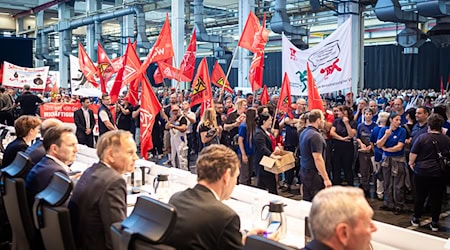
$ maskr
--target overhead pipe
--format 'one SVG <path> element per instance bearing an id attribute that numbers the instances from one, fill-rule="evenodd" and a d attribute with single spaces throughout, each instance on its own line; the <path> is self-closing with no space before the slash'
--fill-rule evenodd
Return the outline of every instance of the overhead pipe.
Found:
<path id="1" fill-rule="evenodd" d="M 416 5 L 419 14 L 423 16 L 431 17 L 436 18 L 436 25 L 431 29 L 427 33 L 427 34 L 433 43 L 440 47 L 450 47 L 450 2 L 442 0 L 434 0 L 430 1 L 418 1 Z"/>
<path id="2" fill-rule="evenodd" d="M 271 19 L 270 23 L 270 27 L 273 32 L 280 34 L 284 33 L 291 36 L 291 42 L 297 47 L 301 49 L 305 49 L 309 46 L 302 40 L 302 36 L 308 36 L 308 30 L 302 27 L 298 26 L 293 26 L 290 22 L 286 7 L 286 0 L 275 0 L 274 14 Z"/>
<path id="3" fill-rule="evenodd" d="M 398 0 L 378 0 L 376 5 L 374 11 L 376 15 L 379 20 L 397 23 L 423 23 L 427 21 L 426 17 L 421 16 L 413 11 L 406 11 L 402 10 L 400 4 Z"/>
<path id="4" fill-rule="evenodd" d="M 55 0 L 39 5 L 28 10 L 23 11 L 16 14 L 11 17 L 15 19 L 31 15 L 40 11 L 46 10 L 47 9 L 55 5 L 57 5 L 71 1 L 72 0 Z"/>
<path id="5" fill-rule="evenodd" d="M 47 32 L 48 33 L 53 32 L 62 32 L 62 31 L 75 29 L 79 27 L 93 24 L 97 22 L 100 23 L 104 21 L 132 14 L 136 14 L 137 32 L 137 46 L 140 47 L 150 49 L 150 43 L 146 35 L 145 30 L 145 14 L 142 5 L 133 5 L 135 6 L 130 6 L 110 12 L 106 13 L 97 14 L 70 21 L 62 21 L 56 24 L 51 27 L 41 30 L 37 31 L 45 36 Z"/>
<path id="6" fill-rule="evenodd" d="M 194 6 L 194 25 L 196 29 L 197 34 L 196 36 L 198 41 L 208 42 L 215 43 L 219 43 L 219 46 L 223 47 L 225 44 L 230 43 L 232 42 L 232 38 L 226 38 L 222 36 L 216 35 L 209 35 L 206 30 L 204 22 L 204 15 L 203 13 L 204 9 L 203 0 L 194 0 L 193 4 Z"/>
<path id="7" fill-rule="evenodd" d="M 285 34 L 290 35 L 307 36 L 308 32 L 305 28 L 291 25 L 290 22 L 289 17 L 287 13 L 286 6 L 286 0 L 276 0 L 275 3 L 274 14 L 271 19 L 270 23 L 270 27 L 273 32 L 278 33 L 280 34 L 284 32 Z"/>

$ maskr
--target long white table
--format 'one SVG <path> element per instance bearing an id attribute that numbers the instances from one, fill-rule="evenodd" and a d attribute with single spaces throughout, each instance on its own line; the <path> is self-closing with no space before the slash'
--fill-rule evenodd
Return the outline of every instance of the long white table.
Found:
<path id="1" fill-rule="evenodd" d="M 285 210 L 287 225 L 287 236 L 280 242 L 300 248 L 304 246 L 304 231 L 305 224 L 304 219 L 309 213 L 311 203 L 304 201 L 298 201 L 271 194 L 263 190 L 243 185 L 237 185 L 232 194 L 230 200 L 223 202 L 234 209 L 240 217 L 242 229 L 248 230 L 259 227 L 264 228 L 265 224 L 260 218 L 261 209 L 264 204 L 268 204 L 272 200 L 279 200 L 286 204 Z M 449 241 L 441 238 L 380 222 L 375 221 L 378 230 L 372 234 L 372 243 L 373 249 L 393 250 L 394 249 L 405 250 L 428 249 L 438 250 L 439 249 L 450 249 L 450 245 Z M 141 160 L 136 160 L 136 167 L 145 166 L 150 167 L 150 173 L 148 183 L 153 183 L 153 178 L 159 174 L 169 174 L 170 190 L 171 194 L 194 186 L 197 182 L 197 177 L 189 172 L 183 170 L 161 166 L 149 161 Z M 82 170 L 98 161 L 96 154 L 94 149 L 81 146 L 78 153 L 77 161 L 72 168 L 74 170 Z M 155 195 L 151 184 L 148 184 L 141 187 L 142 192 L 139 194 L 129 195 L 127 198 L 130 213 L 137 198 L 142 195 L 147 195 L 167 202 L 170 196 L 162 198 Z"/>

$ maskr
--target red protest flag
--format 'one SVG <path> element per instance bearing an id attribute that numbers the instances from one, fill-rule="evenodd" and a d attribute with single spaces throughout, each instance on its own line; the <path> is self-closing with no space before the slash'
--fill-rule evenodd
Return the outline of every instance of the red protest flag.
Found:
<path id="1" fill-rule="evenodd" d="M 164 77 L 161 71 L 162 71 L 159 66 L 160 65 L 160 61 L 159 63 L 158 61 L 158 66 L 155 71 L 153 75 L 155 83 L 156 84 L 160 84 L 164 82 Z M 170 65 L 172 65 L 172 57 L 170 58 L 168 58 L 161 62 Z"/>
<path id="2" fill-rule="evenodd" d="M 440 87 L 441 93 L 443 96 L 445 92 L 443 80 L 443 79 L 442 75 L 440 81 Z"/>
<path id="3" fill-rule="evenodd" d="M 183 58 L 180 64 L 180 68 L 181 74 L 187 77 L 188 79 L 187 83 L 188 82 L 192 81 L 192 79 L 194 75 L 194 71 L 196 62 L 196 30 L 194 29 L 191 39 L 191 40 L 187 48 Z"/>
<path id="4" fill-rule="evenodd" d="M 277 107 L 278 110 L 282 110 L 289 114 L 290 117 L 292 115 L 291 108 L 292 103 L 291 98 L 291 96 L 290 81 L 287 74 L 286 72 L 285 72 L 282 85 L 281 88 L 280 95 Z"/>
<path id="5" fill-rule="evenodd" d="M 115 64 L 122 63 L 122 65 L 119 70 L 118 68 L 117 74 L 114 80 L 114 82 L 109 94 L 110 94 L 111 102 L 112 103 L 116 103 L 118 99 L 120 92 L 120 91 L 124 85 L 123 84 L 123 77 L 125 69 L 127 58 L 126 53 L 124 56 L 120 57 L 120 59 L 112 63 Z"/>
<path id="6" fill-rule="evenodd" d="M 155 62 L 162 61 L 169 58 L 173 57 L 174 55 L 170 25 L 168 14 L 166 14 L 166 19 L 164 23 L 160 33 L 157 39 L 152 48 L 148 54 L 146 58 L 140 67 L 139 72 L 140 74 L 144 74 L 150 63 Z M 134 76 L 135 79 L 138 76 Z"/>
<path id="7" fill-rule="evenodd" d="M 264 85 L 262 93 L 260 99 L 261 105 L 266 105 L 269 101 L 269 97 L 267 87 L 268 86 Z"/>
<path id="8" fill-rule="evenodd" d="M 79 43 L 78 50 L 78 56 L 80 69 L 82 72 L 87 81 L 91 83 L 94 87 L 98 87 L 98 84 L 94 77 L 97 73 L 98 69 L 94 64 L 84 49 L 84 48 L 81 43 Z"/>
<path id="9" fill-rule="evenodd" d="M 106 93 L 106 84 L 115 72 L 111 61 L 100 43 L 101 42 L 98 42 L 97 53 L 98 58 L 97 63 L 98 71 L 100 75 L 99 74 L 101 89 L 102 93 Z"/>
<path id="10" fill-rule="evenodd" d="M 0 63 L 0 83 L 2 83 L 3 79 L 2 81 L 3 77 L 3 63 Z"/>
<path id="11" fill-rule="evenodd" d="M 176 68 L 171 65 L 167 64 L 163 62 L 159 62 L 158 64 L 158 68 L 159 68 L 161 73 L 164 78 L 166 78 L 179 81 L 187 82 L 192 81 L 186 76 L 181 74 L 180 70 Z"/>
<path id="12" fill-rule="evenodd" d="M 252 91 L 258 90 L 258 89 L 262 88 L 263 75 L 264 67 L 264 51 L 262 50 L 257 50 L 259 51 L 255 52 L 250 66 L 249 75 L 249 82 L 252 88 Z"/>
<path id="13" fill-rule="evenodd" d="M 255 37 L 255 35 L 260 29 L 260 23 L 258 17 L 251 11 L 250 11 L 242 33 L 238 43 L 238 46 L 244 48 L 253 52 L 255 52 L 253 45 Z"/>
<path id="14" fill-rule="evenodd" d="M 221 66 L 219 64 L 217 60 L 213 68 L 211 76 L 211 82 L 215 85 L 219 87 L 223 88 L 223 87 L 225 83 L 225 90 L 231 93 L 233 93 L 233 92 L 227 79 L 225 79 L 226 77 Z"/>
<path id="15" fill-rule="evenodd" d="M 161 104 L 156 97 L 148 81 L 144 80 L 144 82 L 142 85 L 141 106 L 140 109 L 140 129 L 141 151 L 141 156 L 148 160 L 148 151 L 153 148 L 152 137 L 152 131 L 156 116 L 160 112 L 161 108 Z"/>
<path id="16" fill-rule="evenodd" d="M 259 31 L 255 33 L 254 38 L 254 40 L 252 46 L 253 51 L 264 50 L 264 48 L 266 44 L 268 41 L 269 34 L 269 30 L 266 29 L 266 14 L 264 14 L 264 16 L 262 26 L 259 30 Z"/>
<path id="17" fill-rule="evenodd" d="M 323 102 L 319 93 L 313 76 L 309 66 L 309 63 L 307 63 L 307 78 L 308 98 L 308 108 L 309 110 L 318 109 L 324 111 L 323 104 Z"/>
<path id="18" fill-rule="evenodd" d="M 206 58 L 203 58 L 197 70 L 191 89 L 192 89 L 191 100 L 190 106 L 192 107 L 203 102 L 210 101 L 211 101 L 212 97 L 212 92 L 210 82 L 209 72 L 206 60 Z"/>
<path id="19" fill-rule="evenodd" d="M 128 85 L 134 81 L 138 76 L 139 74 L 139 69 L 141 65 L 141 62 L 137 54 L 135 49 L 129 40 L 126 50 L 125 54 L 127 58 L 124 71 L 123 73 L 122 82 L 123 86 Z"/>

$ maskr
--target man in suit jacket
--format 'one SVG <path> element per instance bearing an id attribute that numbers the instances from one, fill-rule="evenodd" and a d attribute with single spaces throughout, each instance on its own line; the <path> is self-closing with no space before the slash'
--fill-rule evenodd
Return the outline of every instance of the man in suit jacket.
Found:
<path id="1" fill-rule="evenodd" d="M 305 246 L 302 250 L 327 250 L 350 249 L 372 249 L 370 243 L 372 233 L 378 230 L 372 219 L 374 213 L 364 196 L 363 190 L 355 187 L 348 187 L 337 186 L 320 190 L 313 199 L 309 215 L 309 221 L 313 240 Z"/>
<path id="2" fill-rule="evenodd" d="M 245 239 L 240 232 L 240 220 L 238 215 L 230 208 L 221 201 L 229 198 L 234 188 L 239 172 L 239 168 L 240 162 L 235 152 L 223 145 L 213 144 L 203 149 L 199 155 L 196 164 L 198 179 L 198 184 L 193 188 L 174 194 L 168 202 L 175 207 L 177 212 L 177 219 L 173 231 L 164 242 L 174 247 L 179 250 L 186 249 L 242 249 Z M 263 233 L 265 230 L 252 230 L 252 234 Z"/>
<path id="3" fill-rule="evenodd" d="M 138 158 L 136 152 L 136 146 L 130 132 L 121 130 L 117 130 L 107 132 L 101 136 L 97 144 L 97 152 L 100 162 L 93 165 L 83 173 L 76 185 L 69 203 L 72 225 L 77 247 L 85 250 L 88 249 L 98 250 L 107 249 L 113 249 L 111 241 L 110 227 L 113 223 L 120 222 L 125 219 L 127 206 L 126 201 L 126 183 L 122 176 L 124 173 L 134 171 L 135 166 L 135 162 Z"/>
<path id="4" fill-rule="evenodd" d="M 94 147 L 94 142 L 93 129 L 95 125 L 95 121 L 93 111 L 89 107 L 91 103 L 89 98 L 85 97 L 80 99 L 82 107 L 74 112 L 74 120 L 76 127 L 76 136 L 80 144 L 86 145 L 92 148 Z"/>
<path id="5" fill-rule="evenodd" d="M 25 154 L 27 154 L 30 158 L 33 164 L 37 163 L 46 155 L 46 151 L 43 144 L 43 140 L 42 140 L 48 130 L 53 127 L 58 127 L 63 126 L 63 123 L 59 120 L 55 118 L 48 118 L 41 123 L 40 134 L 41 132 L 41 138 L 37 138 L 35 142 L 26 149 Z"/>
<path id="6" fill-rule="evenodd" d="M 47 153 L 31 170 L 26 179 L 26 188 L 28 200 L 30 205 L 34 203 L 34 196 L 46 188 L 55 172 L 60 172 L 69 177 L 68 173 L 70 170 L 68 166 L 75 161 L 78 142 L 71 128 L 60 126 L 62 127 L 53 127 L 46 131 L 43 141 L 44 147 Z"/>

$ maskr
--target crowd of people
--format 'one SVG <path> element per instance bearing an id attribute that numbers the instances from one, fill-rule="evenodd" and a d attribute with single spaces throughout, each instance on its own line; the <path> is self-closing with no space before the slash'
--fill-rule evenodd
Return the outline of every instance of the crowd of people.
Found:
<path id="1" fill-rule="evenodd" d="M 408 195 L 414 200 L 414 210 L 411 222 L 414 227 L 419 225 L 427 197 L 427 206 L 431 207 L 432 217 L 431 230 L 437 231 L 445 183 L 437 157 L 436 147 L 442 152 L 450 152 L 450 123 L 447 116 L 449 109 L 446 96 L 431 90 L 402 90 L 388 89 L 378 90 L 364 89 L 355 97 L 352 92 L 345 94 L 340 91 L 323 95 L 323 109 L 308 110 L 307 100 L 301 97 L 292 97 L 293 104 L 289 113 L 277 109 L 279 97 L 277 88 L 269 88 L 270 100 L 265 106 L 260 103 L 260 94 L 238 92 L 225 94 L 219 89 L 215 89 L 213 107 L 201 111 L 199 106 L 190 108 L 190 91 L 178 91 L 174 88 L 155 90 L 163 108 L 157 116 L 152 132 L 153 149 L 149 153 L 149 158 L 160 160 L 167 155 L 166 165 L 186 170 L 192 170 L 192 158 L 199 155 L 195 166 L 201 186 L 174 197 L 170 201 L 176 206 L 182 206 L 189 197 L 201 193 L 205 198 L 227 199 L 235 183 L 257 186 L 274 194 L 292 191 L 294 185 L 301 184 L 302 199 L 310 201 L 323 189 L 333 186 L 358 186 L 367 199 L 379 199 L 385 201 L 381 209 L 397 214 L 408 212 L 404 205 Z M 100 162 L 82 175 L 76 187 L 69 206 L 74 217 L 75 231 L 85 241 L 79 243 L 86 246 L 94 244 L 110 246 L 109 236 L 100 241 L 91 237 L 95 232 L 80 230 L 88 222 L 77 219 L 88 216 L 99 218 L 107 215 L 111 222 L 123 219 L 125 183 L 116 177 L 126 172 L 132 171 L 139 147 L 140 106 L 133 107 L 125 97 L 112 105 L 110 95 L 104 94 L 98 99 L 72 96 L 64 99 L 68 102 L 81 102 L 81 108 L 74 113 L 75 131 L 62 127 L 60 120 L 48 119 L 42 122 L 37 116 L 40 103 L 52 101 L 32 93 L 27 85 L 22 91 L 10 90 L 0 87 L 0 122 L 6 125 L 14 124 L 17 138 L 6 147 L 2 166 L 9 165 L 19 151 L 25 151 L 30 155 L 37 155 L 32 161 L 35 165 L 26 180 L 29 200 L 33 198 L 35 194 L 43 190 L 54 172 L 63 172 L 69 176 L 69 166 L 75 159 L 78 143 L 97 148 Z M 260 163 L 264 156 L 278 158 L 284 151 L 291 151 L 296 157 L 295 167 L 280 175 L 267 171 Z M 94 135 L 95 117 L 89 106 L 94 102 L 99 102 L 98 117 L 99 136 Z M 219 164 L 211 157 L 216 154 L 229 164 L 221 166 L 220 174 L 207 169 Z M 228 243 L 238 247 L 243 244 L 232 232 Z M 96 177 L 108 173 L 110 183 L 98 182 Z M 87 199 L 85 194 L 93 194 L 92 190 L 96 190 L 96 199 Z M 91 228 L 100 232 L 103 225 L 99 222 Z M 224 215 L 235 221 L 235 216 L 224 209 Z M 367 209 L 366 217 L 369 221 L 374 211 Z M 208 196 L 203 186 L 211 190 L 219 189 Z M 216 186 L 219 179 L 223 179 L 224 187 Z M 239 222 L 234 222 L 229 225 L 234 230 Z M 185 235 L 184 227 L 175 232 Z M 36 139 L 40 127 L 42 139 Z M 192 219 L 186 209 L 186 220 Z M 109 212 L 96 209 L 103 209 L 118 210 Z M 110 108 L 115 107 L 115 116 Z M 80 178 L 79 174 L 70 178 Z"/>

